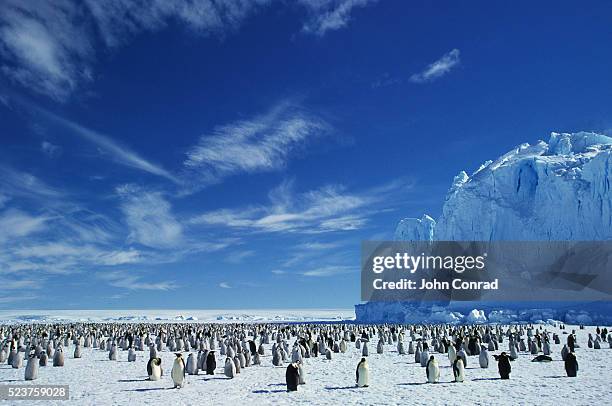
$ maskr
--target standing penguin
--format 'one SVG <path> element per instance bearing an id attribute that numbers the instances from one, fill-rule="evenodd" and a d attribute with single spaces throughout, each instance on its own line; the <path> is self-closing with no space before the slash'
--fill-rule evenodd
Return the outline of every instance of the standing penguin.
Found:
<path id="1" fill-rule="evenodd" d="M 206 364 L 206 374 L 209 375 L 214 375 L 214 372 L 216 368 L 216 361 L 214 351 L 209 351 L 207 356 L 206 357 L 205 366 Z"/>
<path id="2" fill-rule="evenodd" d="M 499 356 L 495 355 L 494 356 L 494 357 L 498 363 L 498 369 L 500 376 L 501 379 L 510 379 L 511 367 L 510 363 L 511 359 L 506 353 L 507 352 L 502 352 Z"/>
<path id="3" fill-rule="evenodd" d="M 578 364 L 577 359 L 575 353 L 571 352 L 567 354 L 564 364 L 565 364 L 565 369 L 568 377 L 575 377 L 577 376 L 578 368 Z"/>
<path id="4" fill-rule="evenodd" d="M 297 363 L 290 363 L 286 370 L 286 379 L 287 391 L 289 392 L 293 391 L 297 391 L 299 380 L 299 367 Z"/>
<path id="5" fill-rule="evenodd" d="M 117 360 L 117 348 L 116 344 L 113 343 L 109 351 L 109 360 Z"/>
<path id="6" fill-rule="evenodd" d="M 161 360 L 160 358 L 151 358 L 148 363 L 147 366 L 147 373 L 150 381 L 157 381 L 162 378 L 161 377 L 162 375 Z"/>
<path id="7" fill-rule="evenodd" d="M 12 367 L 17 369 L 22 367 L 23 365 L 23 357 L 24 353 L 21 351 L 17 351 L 13 350 L 15 351 L 12 358 L 10 359 Z"/>
<path id="8" fill-rule="evenodd" d="M 236 373 L 236 368 L 232 358 L 228 357 L 227 357 L 225 361 L 224 372 L 225 376 L 229 378 L 229 379 L 233 379 L 235 377 Z"/>
<path id="9" fill-rule="evenodd" d="M 298 365 L 299 380 L 299 384 L 301 385 L 306 383 L 306 373 L 305 368 L 303 362 L 299 362 Z"/>
<path id="10" fill-rule="evenodd" d="M 55 351 L 53 358 L 53 366 L 56 367 L 63 367 L 64 365 L 64 356 L 62 347 L 60 345 Z"/>
<path id="11" fill-rule="evenodd" d="M 453 366 L 453 373 L 455 380 L 455 382 L 463 382 L 465 378 L 464 371 L 463 361 L 462 358 L 458 358 L 454 361 Z"/>
<path id="12" fill-rule="evenodd" d="M 427 379 L 429 383 L 436 383 L 439 381 L 440 371 L 438 363 L 435 359 L 433 355 L 431 355 L 426 365 L 426 373 Z"/>
<path id="13" fill-rule="evenodd" d="M 39 364 L 35 353 L 33 352 L 29 354 L 29 355 L 25 371 L 25 380 L 34 380 L 38 378 Z"/>
<path id="14" fill-rule="evenodd" d="M 186 367 L 186 373 L 190 375 L 198 375 L 198 368 L 195 357 L 193 353 L 190 353 L 187 360 Z"/>
<path id="15" fill-rule="evenodd" d="M 174 388 L 183 388 L 185 381 L 185 363 L 181 353 L 175 353 L 176 357 L 171 371 L 171 376 L 174 384 Z"/>
<path id="16" fill-rule="evenodd" d="M 369 387 L 369 368 L 366 357 L 363 357 L 357 366 L 356 371 L 356 383 L 358 387 Z"/>
<path id="17" fill-rule="evenodd" d="M 489 354 L 487 348 L 483 345 L 482 347 L 481 345 L 481 350 L 479 356 L 479 364 L 481 368 L 488 368 L 489 364 Z"/>
<path id="18" fill-rule="evenodd" d="M 77 344 L 75 347 L 74 354 L 74 358 L 81 358 L 82 356 L 82 348 L 80 344 Z"/>
<path id="19" fill-rule="evenodd" d="M 39 366 L 44 367 L 46 367 L 48 363 L 48 359 L 47 354 L 45 351 L 43 351 L 39 353 Z"/>
<path id="20" fill-rule="evenodd" d="M 136 360 L 136 353 L 134 348 L 132 347 L 130 347 L 128 351 L 128 362 L 135 362 Z"/>

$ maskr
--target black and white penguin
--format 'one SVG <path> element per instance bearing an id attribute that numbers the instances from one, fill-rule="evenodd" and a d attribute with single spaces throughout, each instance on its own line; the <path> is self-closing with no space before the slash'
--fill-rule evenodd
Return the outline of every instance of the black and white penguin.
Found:
<path id="1" fill-rule="evenodd" d="M 287 391 L 289 392 L 293 391 L 297 391 L 299 382 L 299 366 L 295 363 L 290 363 L 286 370 L 286 379 Z"/>
<path id="2" fill-rule="evenodd" d="M 479 364 L 481 368 L 488 368 L 489 364 L 489 356 L 488 349 L 483 345 L 482 344 L 481 349 L 479 356 Z"/>
<path id="3" fill-rule="evenodd" d="M 440 371 L 438 363 L 435 359 L 433 355 L 431 355 L 426 365 L 426 373 L 427 379 L 429 383 L 437 383 L 439 380 L 440 375 Z"/>
<path id="4" fill-rule="evenodd" d="M 206 357 L 205 365 L 206 367 L 206 374 L 209 375 L 214 375 L 214 372 L 216 368 L 216 360 L 214 351 L 209 351 Z"/>
<path id="5" fill-rule="evenodd" d="M 48 363 L 48 359 L 47 354 L 45 351 L 43 351 L 39 353 L 39 366 L 44 367 L 46 367 Z"/>
<path id="6" fill-rule="evenodd" d="M 171 377 L 174 384 L 174 388 L 183 388 L 185 381 L 185 363 L 183 357 L 181 353 L 175 353 L 176 357 L 171 371 Z"/>
<path id="7" fill-rule="evenodd" d="M 81 358 L 82 356 L 82 348 L 80 344 L 77 344 L 75 347 L 74 354 L 74 358 Z"/>
<path id="8" fill-rule="evenodd" d="M 501 379 L 509 379 L 511 371 L 511 359 L 504 351 L 499 355 L 494 355 L 494 357 L 498 363 L 498 368 L 499 374 Z"/>
<path id="9" fill-rule="evenodd" d="M 29 355 L 27 363 L 25 370 L 25 380 L 33 380 L 38 379 L 39 363 L 37 358 L 35 352 L 31 352 Z"/>
<path id="10" fill-rule="evenodd" d="M 577 359 L 575 353 L 571 352 L 567 354 L 564 364 L 565 364 L 565 369 L 568 377 L 575 377 L 577 376 L 578 368 L 578 364 Z"/>
<path id="11" fill-rule="evenodd" d="M 186 373 L 190 375 L 198 375 L 198 367 L 196 361 L 195 355 L 192 353 L 190 353 L 187 359 L 186 368 Z"/>
<path id="12" fill-rule="evenodd" d="M 109 360 L 114 361 L 112 360 L 116 361 L 117 359 L 117 348 L 116 344 L 113 343 L 109 351 Z"/>
<path id="13" fill-rule="evenodd" d="M 130 347 L 128 351 L 128 357 L 127 357 L 128 362 L 135 362 L 136 360 L 136 353 L 134 348 L 132 347 Z"/>
<path id="14" fill-rule="evenodd" d="M 358 387 L 369 387 L 369 368 L 366 357 L 363 357 L 357 366 L 356 371 L 356 383 Z"/>
<path id="15" fill-rule="evenodd" d="M 55 351 L 53 358 L 53 366 L 56 367 L 63 367 L 64 365 L 64 357 L 63 350 L 61 346 L 59 346 Z"/>
<path id="16" fill-rule="evenodd" d="M 224 368 L 224 373 L 227 378 L 232 379 L 235 377 L 236 373 L 236 368 L 234 362 L 230 357 L 226 357 Z"/>
<path id="17" fill-rule="evenodd" d="M 453 366 L 453 373 L 455 380 L 455 382 L 463 382 L 465 379 L 465 374 L 464 369 L 463 362 L 462 358 L 458 358 L 454 361 Z"/>
<path id="18" fill-rule="evenodd" d="M 147 374 L 149 378 L 149 380 L 153 381 L 157 381 L 161 379 L 162 373 L 161 363 L 161 359 L 156 357 L 157 358 L 151 358 L 147 364 Z"/>

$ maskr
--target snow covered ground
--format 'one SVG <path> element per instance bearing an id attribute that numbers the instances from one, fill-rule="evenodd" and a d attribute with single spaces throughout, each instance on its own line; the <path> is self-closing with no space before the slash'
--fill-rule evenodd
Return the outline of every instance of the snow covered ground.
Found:
<path id="1" fill-rule="evenodd" d="M 217 355 L 217 370 L 214 376 L 199 375 L 187 377 L 188 383 L 183 389 L 174 389 L 169 374 L 174 356 L 169 350 L 162 353 L 164 375 L 161 381 L 153 382 L 146 380 L 146 363 L 149 351 L 138 352 L 137 362 L 127 362 L 127 351 L 119 351 L 118 361 L 108 361 L 108 351 L 84 347 L 82 359 L 73 359 L 73 345 L 64 352 L 67 356 L 64 367 L 45 367 L 40 369 L 39 379 L 33 382 L 24 382 L 24 368 L 14 369 L 5 364 L 0 366 L 0 384 L 70 384 L 70 401 L 57 401 L 57 405 L 125 405 L 129 404 L 184 405 L 208 403 L 240 405 L 281 404 L 424 404 L 428 405 L 449 404 L 502 404 L 549 405 L 561 403 L 575 405 L 610 404 L 612 400 L 612 383 L 611 378 L 612 349 L 605 343 L 601 350 L 587 348 L 587 334 L 594 333 L 595 327 L 587 327 L 585 331 L 569 325 L 567 331 L 576 328 L 579 347 L 576 351 L 580 368 L 578 378 L 567 378 L 560 356 L 560 350 L 567 336 L 553 326 L 546 326 L 547 330 L 559 333 L 562 345 L 552 344 L 553 363 L 534 363 L 532 354 L 522 353 L 512 364 L 512 372 L 510 381 L 499 380 L 496 363 L 492 361 L 489 369 L 480 369 L 476 355 L 468 358 L 465 383 L 452 383 L 452 372 L 445 354 L 434 354 L 441 364 L 441 384 L 425 384 L 425 370 L 416 363 L 412 354 L 398 355 L 395 345 L 385 345 L 383 354 L 376 354 L 375 343 L 369 343 L 370 388 L 354 388 L 355 368 L 362 354 L 351 342 L 347 352 L 334 354 L 332 360 L 326 360 L 322 357 L 305 359 L 307 383 L 299 387 L 299 392 L 285 392 L 285 367 L 274 367 L 271 362 L 270 345 L 265 345 L 266 352 L 261 365 L 245 368 L 233 381 L 223 376 L 222 357 Z M 496 354 L 507 349 L 508 341 L 504 340 Z"/>

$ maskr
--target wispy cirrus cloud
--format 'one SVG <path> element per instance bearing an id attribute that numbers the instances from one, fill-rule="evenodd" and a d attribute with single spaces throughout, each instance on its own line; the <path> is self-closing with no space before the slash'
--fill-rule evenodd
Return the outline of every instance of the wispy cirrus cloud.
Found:
<path id="1" fill-rule="evenodd" d="M 121 208 L 124 214 L 126 222 L 130 230 L 129 240 L 154 248 L 165 248 L 177 246 L 183 239 L 183 228 L 181 224 L 173 215 L 171 205 L 160 192 L 150 191 L 134 185 L 124 185 L 117 188 L 117 192 L 122 201 Z"/>
<path id="2" fill-rule="evenodd" d="M 349 24 L 353 10 L 357 8 L 362 8 L 377 1 L 378 0 L 300 0 L 300 2 L 307 10 L 309 14 L 309 18 L 304 24 L 302 28 L 304 32 L 320 36 L 324 36 L 327 32 L 338 30 L 344 28 Z"/>
<path id="3" fill-rule="evenodd" d="M 133 275 L 126 271 L 112 271 L 95 274 L 98 278 L 107 282 L 111 286 L 124 289 L 133 290 L 153 290 L 166 291 L 175 289 L 179 287 L 174 281 L 155 281 L 145 280 L 143 276 Z"/>
<path id="4" fill-rule="evenodd" d="M 184 166 L 189 173 L 194 175 L 189 178 L 197 178 L 195 188 L 218 182 L 222 179 L 238 173 L 254 173 L 276 170 L 285 166 L 290 155 L 300 147 L 314 138 L 324 134 L 331 128 L 327 123 L 289 102 L 281 102 L 266 113 L 246 120 L 242 120 L 215 128 L 212 133 L 203 135 L 197 145 L 188 150 Z"/>
<path id="5" fill-rule="evenodd" d="M 192 0 L 188 1 L 176 0 L 152 1 L 128 0 L 87 1 L 67 0 L 43 0 L 35 1 L 5 0 L 0 9 L 0 55 L 4 60 L 0 66 L 0 72 L 14 82 L 33 91 L 59 101 L 65 101 L 84 83 L 92 81 L 95 77 L 95 66 L 99 56 L 130 42 L 137 34 L 160 31 L 173 24 L 178 24 L 197 36 L 223 36 L 237 31 L 246 19 L 273 3 L 281 7 L 286 6 L 284 2 L 269 0 Z M 299 7 L 306 12 L 306 20 L 301 29 L 305 32 L 320 36 L 347 26 L 354 9 L 364 7 L 376 0 L 300 0 Z"/>
<path id="6" fill-rule="evenodd" d="M 92 80 L 96 56 L 95 49 L 109 50 L 126 43 L 137 33 L 158 31 L 177 21 L 197 35 L 219 35 L 236 30 L 245 18 L 261 7 L 269 4 L 270 0 L 241 1 L 237 0 L 194 0 L 187 2 L 176 0 L 154 1 L 116 0 L 103 1 L 47 0 L 34 1 L 6 0 L 0 9 L 0 54 L 6 61 L 1 67 L 2 72 L 13 81 L 36 92 L 64 102 L 82 83 Z"/>
<path id="7" fill-rule="evenodd" d="M 345 187 L 338 185 L 332 185 L 299 194 L 293 191 L 293 182 L 289 181 L 284 182 L 269 193 L 270 204 L 265 206 L 253 206 L 235 209 L 221 209 L 207 212 L 193 217 L 188 221 L 191 225 L 212 226 L 217 226 L 261 232 L 285 232 L 311 234 L 339 231 L 349 231 L 361 228 L 368 222 L 367 218 L 375 206 L 379 204 L 389 197 L 389 192 L 398 193 L 407 190 L 411 185 L 402 180 L 391 182 L 385 185 L 357 193 L 348 192 Z"/>
<path id="8" fill-rule="evenodd" d="M 133 168 L 158 176 L 165 178 L 179 184 L 178 179 L 162 167 L 147 160 L 109 136 L 88 128 L 77 123 L 57 115 L 39 107 L 31 105 L 26 105 L 47 119 L 67 129 L 73 134 L 95 145 L 108 155 L 114 161 L 122 165 Z"/>
<path id="9" fill-rule="evenodd" d="M 413 74 L 410 78 L 410 81 L 414 83 L 424 83 L 433 81 L 447 74 L 456 66 L 460 63 L 460 51 L 457 49 L 453 49 L 434 62 L 429 65 L 426 69 L 421 72 Z"/>
<path id="10" fill-rule="evenodd" d="M 324 267 L 317 268 L 302 272 L 301 271 L 301 275 L 309 277 L 329 277 L 338 275 L 354 273 L 359 272 L 359 267 L 343 266 L 326 266 Z"/>

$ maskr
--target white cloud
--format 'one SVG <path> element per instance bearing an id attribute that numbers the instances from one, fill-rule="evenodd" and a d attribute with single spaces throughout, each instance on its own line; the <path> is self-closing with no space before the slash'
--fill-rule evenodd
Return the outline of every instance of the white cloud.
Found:
<path id="1" fill-rule="evenodd" d="M 177 179 L 167 171 L 160 166 L 150 162 L 106 135 L 97 132 L 72 121 L 68 120 L 41 108 L 33 106 L 29 106 L 41 114 L 48 119 L 68 129 L 74 134 L 99 147 L 102 151 L 106 153 L 116 162 L 129 167 L 138 169 L 151 174 L 163 177 L 172 181 L 178 183 Z"/>
<path id="2" fill-rule="evenodd" d="M 34 233 L 39 232 L 45 229 L 45 223 L 50 219 L 45 216 L 36 216 L 36 217 L 15 209 L 10 209 L 0 214 L 0 242 L 2 242 L 15 238 L 27 236 Z"/>
<path id="3" fill-rule="evenodd" d="M 172 213 L 171 206 L 161 193 L 144 190 L 136 186 L 130 185 L 125 185 L 118 188 L 117 191 L 122 200 L 122 210 L 125 216 L 126 222 L 130 229 L 129 239 L 150 247 L 159 248 L 165 248 L 177 246 L 183 240 L 183 229 Z"/>
<path id="4" fill-rule="evenodd" d="M 24 86 L 58 100 L 63 100 L 76 88 L 79 82 L 89 78 L 88 64 L 92 57 L 92 48 L 88 33 L 83 24 L 85 20 L 78 4 L 69 0 L 39 1 L 34 2 L 15 0 L 5 0 L 0 10 L 0 53 L 5 59 L 0 69 L 6 76 Z"/>
<path id="5" fill-rule="evenodd" d="M 207 212 L 193 217 L 187 222 L 191 224 L 212 227 L 217 226 L 260 232 L 290 232 L 308 234 L 312 234 L 336 231 L 347 231 L 359 229 L 365 226 L 368 216 L 380 210 L 373 209 L 382 205 L 389 205 L 388 200 L 395 200 L 391 197 L 402 194 L 412 185 L 400 180 L 391 182 L 382 186 L 355 193 L 348 192 L 344 186 L 332 185 L 300 194 L 293 192 L 293 182 L 284 182 L 269 193 L 270 204 L 266 206 L 252 206 L 243 208 L 231 209 L 226 208 Z"/>
<path id="6" fill-rule="evenodd" d="M 300 0 L 300 3 L 308 10 L 310 17 L 303 25 L 303 31 L 309 33 L 321 36 L 325 35 L 329 31 L 334 31 L 346 27 L 350 20 L 353 9 L 364 7 L 377 0 Z"/>
<path id="7" fill-rule="evenodd" d="M 64 195 L 59 191 L 43 182 L 35 176 L 29 173 L 19 171 L 9 167 L 0 164 L 0 190 L 5 198 L 16 197 L 22 197 L 40 200 L 56 199 Z"/>
<path id="8" fill-rule="evenodd" d="M 220 284 L 219 282 L 219 287 L 225 289 L 230 289 L 232 288 L 231 285 L 230 285 L 226 282 L 221 282 Z"/>
<path id="9" fill-rule="evenodd" d="M 304 276 L 311 277 L 327 277 L 358 272 L 358 268 L 347 266 L 327 266 L 310 270 L 300 273 Z"/>
<path id="10" fill-rule="evenodd" d="M 432 81 L 449 73 L 451 69 L 460 63 L 460 51 L 457 49 L 453 49 L 431 64 L 422 72 L 414 74 L 410 78 L 410 80 L 415 83 L 423 83 Z"/>
<path id="11" fill-rule="evenodd" d="M 284 167 L 290 154 L 299 147 L 311 139 L 324 133 L 328 130 L 328 125 L 320 119 L 306 113 L 290 103 L 284 102 L 274 107 L 266 114 L 215 128 L 212 133 L 202 136 L 198 144 L 189 150 L 184 164 L 188 171 L 194 172 L 199 186 L 205 186 L 237 173 L 249 173 L 270 171 Z"/>
<path id="12" fill-rule="evenodd" d="M 111 286 L 124 289 L 133 290 L 159 290 L 163 291 L 172 290 L 178 288 L 175 282 L 171 281 L 143 281 L 143 277 L 139 276 L 131 275 L 127 272 L 119 271 L 110 271 L 106 272 L 101 272 L 96 275 L 99 278 L 106 281 Z"/>
<path id="13" fill-rule="evenodd" d="M 93 43 L 99 49 L 112 48 L 127 42 L 136 34 L 161 30 L 174 20 L 198 35 L 223 34 L 237 29 L 245 18 L 263 5 L 268 4 L 269 0 L 244 1 L 240 0 L 192 0 L 187 2 L 179 0 L 149 1 L 135 0 L 109 0 L 105 1 L 89 0 L 82 2 L 67 0 L 43 0 L 35 1 L 5 0 L 0 9 L 0 53 L 6 61 L 0 68 L 5 75 L 14 81 L 36 92 L 61 101 L 66 100 L 82 83 L 93 79 L 92 69 L 96 57 Z M 99 38 L 103 45 L 97 44 Z"/>

